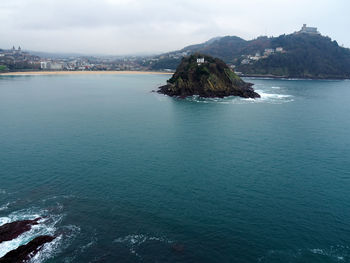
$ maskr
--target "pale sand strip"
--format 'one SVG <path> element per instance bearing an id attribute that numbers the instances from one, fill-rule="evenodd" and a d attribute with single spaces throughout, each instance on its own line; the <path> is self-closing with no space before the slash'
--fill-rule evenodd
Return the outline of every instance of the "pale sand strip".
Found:
<path id="1" fill-rule="evenodd" d="M 169 75 L 174 73 L 162 72 L 141 71 L 30 71 L 28 72 L 16 72 L 0 73 L 0 76 L 6 76 L 35 75 L 76 75 L 89 74 L 87 75 L 94 74 L 109 74 L 107 75 L 114 74 L 135 74 L 133 75 L 142 74 L 156 74 Z"/>

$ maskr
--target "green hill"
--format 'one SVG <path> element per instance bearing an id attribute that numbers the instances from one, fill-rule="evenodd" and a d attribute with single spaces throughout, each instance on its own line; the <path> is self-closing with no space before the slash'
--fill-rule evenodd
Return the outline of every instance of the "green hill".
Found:
<path id="1" fill-rule="evenodd" d="M 278 76 L 296 77 L 303 78 L 350 78 L 350 50 L 339 46 L 337 42 L 330 39 L 330 38 L 319 35 L 297 34 L 291 35 L 283 35 L 279 37 L 270 39 L 270 48 L 282 47 L 285 52 L 273 54 L 264 59 L 261 59 L 253 63 L 242 65 L 238 65 L 237 70 L 245 74 L 266 74 Z"/>
<path id="2" fill-rule="evenodd" d="M 165 54 L 155 63 L 149 68 L 154 69 L 160 69 L 164 68 L 173 69 L 179 64 L 181 59 L 178 54 L 191 54 L 198 52 L 220 58 L 225 62 L 236 67 L 235 71 L 240 72 L 244 75 L 264 75 L 284 77 L 307 78 L 350 78 L 350 49 L 339 46 L 337 42 L 332 40 L 328 37 L 315 34 L 290 34 L 277 37 L 260 37 L 256 39 L 248 41 L 235 36 L 228 36 L 208 41 L 202 44 L 188 46 L 181 50 Z M 265 55 L 267 49 L 274 51 Z M 276 48 L 282 48 L 280 52 L 276 52 Z"/>

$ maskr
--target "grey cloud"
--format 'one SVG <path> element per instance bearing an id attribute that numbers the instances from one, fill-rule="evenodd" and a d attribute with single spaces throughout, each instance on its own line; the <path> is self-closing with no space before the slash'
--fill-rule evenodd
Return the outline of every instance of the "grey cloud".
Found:
<path id="1" fill-rule="evenodd" d="M 20 45 L 28 49 L 34 49 L 46 51 L 62 51 L 121 54 L 139 52 L 161 52 L 181 48 L 185 45 L 201 42 L 219 35 L 236 35 L 248 39 L 262 34 L 275 35 L 292 32 L 300 27 L 302 23 L 307 23 L 318 27 L 325 34 L 337 39 L 340 44 L 350 45 L 347 29 L 350 25 L 347 15 L 350 6 L 346 0 L 263 0 L 252 0 L 248 1 L 224 0 L 164 0 L 160 1 L 150 0 L 13 0 L 0 2 L 0 29 L 2 33 L 0 40 L 0 47 L 6 48 L 13 44 Z"/>

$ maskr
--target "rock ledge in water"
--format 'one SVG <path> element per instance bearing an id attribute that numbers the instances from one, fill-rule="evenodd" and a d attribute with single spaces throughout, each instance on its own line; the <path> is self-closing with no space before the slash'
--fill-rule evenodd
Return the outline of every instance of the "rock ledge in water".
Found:
<path id="1" fill-rule="evenodd" d="M 55 239 L 55 238 L 56 237 L 44 235 L 46 236 L 39 236 L 34 239 L 27 244 L 25 245 L 19 246 L 18 248 L 7 253 L 4 257 L 0 258 L 0 263 L 20 263 L 25 262 L 29 260 L 33 257 L 35 256 L 45 243 L 48 243 Z"/>
<path id="2" fill-rule="evenodd" d="M 29 231 L 33 225 L 37 225 L 39 220 L 42 218 L 40 217 L 33 220 L 27 220 L 17 221 L 5 224 L 1 226 L 0 227 L 0 243 L 4 241 L 8 241 L 16 238 L 23 233 Z"/>

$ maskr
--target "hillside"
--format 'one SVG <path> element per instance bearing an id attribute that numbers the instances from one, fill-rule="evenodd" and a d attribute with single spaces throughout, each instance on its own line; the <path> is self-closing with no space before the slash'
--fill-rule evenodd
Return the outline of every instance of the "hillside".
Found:
<path id="1" fill-rule="evenodd" d="M 270 47 L 274 49 L 281 46 L 285 52 L 273 54 L 264 59 L 261 59 L 255 62 L 243 65 L 238 65 L 237 70 L 245 74 L 268 74 L 277 76 L 281 76 L 305 78 L 350 78 L 350 50 L 339 46 L 337 42 L 330 39 L 330 38 L 319 35 L 294 34 L 292 35 L 283 35 L 279 37 L 270 39 Z"/>
<path id="2" fill-rule="evenodd" d="M 198 52 L 220 58 L 225 62 L 234 66 L 236 71 L 242 73 L 242 75 L 264 75 L 284 77 L 307 78 L 350 78 L 350 49 L 339 46 L 337 42 L 332 40 L 328 37 L 316 34 L 290 34 L 277 37 L 260 37 L 256 39 L 248 41 L 235 36 L 228 36 L 208 41 L 202 44 L 188 46 L 181 50 L 164 54 L 159 58 L 157 62 L 150 66 L 151 69 L 175 69 L 181 60 L 181 56 L 191 54 Z"/>
<path id="3" fill-rule="evenodd" d="M 232 71 L 222 60 L 197 53 L 196 54 L 183 58 L 175 73 L 168 81 L 167 85 L 160 87 L 158 92 L 171 96 L 185 97 L 195 95 L 203 97 L 214 97 L 237 96 L 248 98 L 256 98 L 261 96 L 253 91 L 252 84 L 245 82 Z"/>

